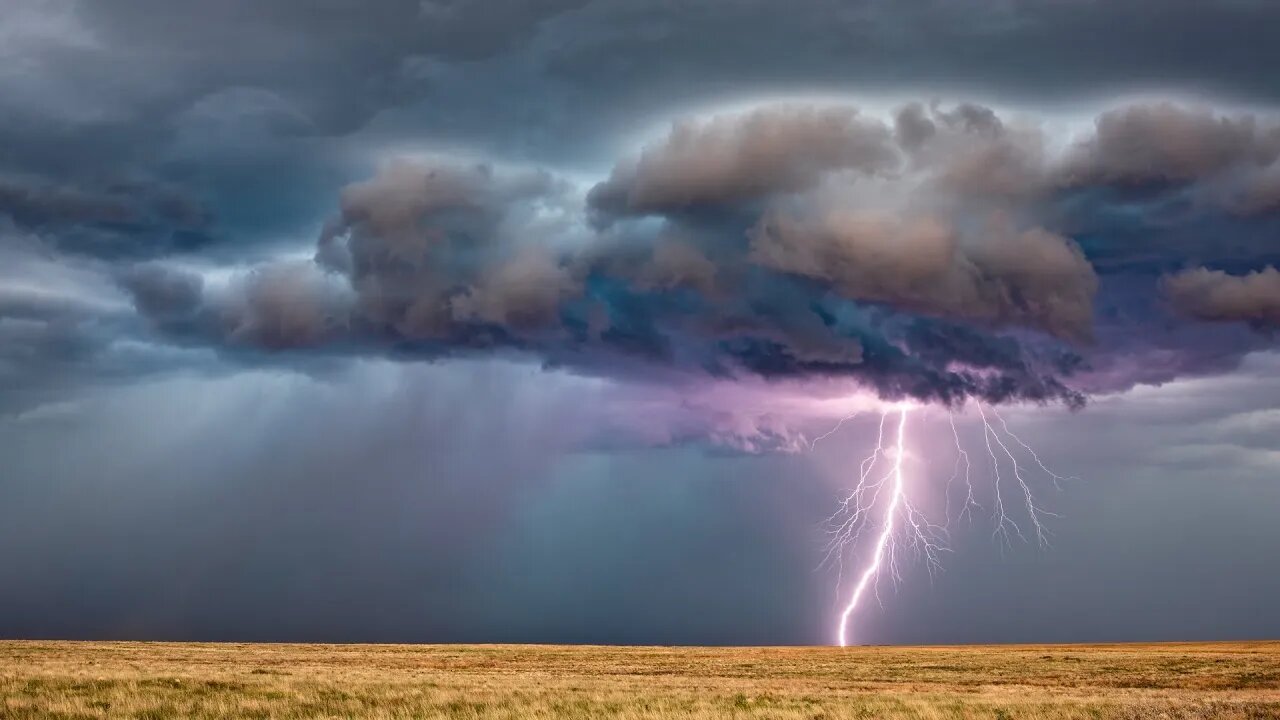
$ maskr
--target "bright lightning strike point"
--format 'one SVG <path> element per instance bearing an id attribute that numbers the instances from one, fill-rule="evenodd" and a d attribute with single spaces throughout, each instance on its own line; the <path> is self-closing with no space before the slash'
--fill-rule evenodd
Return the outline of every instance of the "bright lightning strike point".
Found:
<path id="1" fill-rule="evenodd" d="M 905 431 L 908 409 L 904 405 L 899 412 L 896 447 L 893 459 L 892 481 L 890 503 L 886 511 L 883 526 L 875 545 L 870 563 L 860 576 L 851 598 L 841 614 L 837 639 L 840 646 L 845 647 L 849 620 L 863 594 L 880 569 L 886 550 L 893 541 L 894 520 L 905 493 L 902 465 L 904 454 Z"/>

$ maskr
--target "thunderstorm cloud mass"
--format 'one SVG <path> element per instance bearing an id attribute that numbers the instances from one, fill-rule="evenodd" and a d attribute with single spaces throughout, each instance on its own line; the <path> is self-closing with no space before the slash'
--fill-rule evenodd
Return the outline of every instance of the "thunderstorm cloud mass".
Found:
<path id="1" fill-rule="evenodd" d="M 6 0 L 0 13 L 0 635 L 205 639 L 825 643 L 861 572 L 880 552 L 839 533 L 917 529 L 856 612 L 860 642 L 1182 639 L 1280 634 L 1275 556 L 1280 539 L 1280 163 L 1280 6 L 1266 0 L 651 2 L 644 0 L 225 0 Z M 986 484 L 991 474 L 1023 483 L 1002 498 L 1026 514 L 1008 522 Z M 858 476 L 915 494 L 862 497 Z"/>

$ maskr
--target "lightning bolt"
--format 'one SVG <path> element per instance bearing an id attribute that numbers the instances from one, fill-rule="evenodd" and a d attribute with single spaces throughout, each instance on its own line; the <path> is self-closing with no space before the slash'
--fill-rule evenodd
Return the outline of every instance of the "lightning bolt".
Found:
<path id="1" fill-rule="evenodd" d="M 960 510 L 956 517 L 960 520 L 967 515 L 972 520 L 972 508 L 982 509 L 981 505 L 976 502 L 971 476 L 972 465 L 968 453 L 962 446 L 959 435 L 955 425 L 954 414 L 948 409 L 948 422 L 955 445 L 957 451 L 952 473 L 948 480 L 944 491 L 946 507 L 944 513 L 948 524 L 951 519 L 951 488 L 961 476 L 960 471 L 962 461 L 964 466 L 963 479 L 966 495 Z"/>
<path id="2" fill-rule="evenodd" d="M 845 423 L 855 418 L 862 413 L 855 412 L 840 418 L 836 425 L 822 435 L 816 437 L 809 441 L 809 447 L 811 451 L 816 448 L 817 443 L 830 437 L 836 433 Z"/>
<path id="3" fill-rule="evenodd" d="M 931 574 L 940 568 L 950 521 L 967 517 L 972 522 L 974 509 L 984 509 L 977 501 L 972 474 L 974 467 L 956 426 L 954 415 L 948 411 L 948 423 L 956 454 L 942 491 L 945 523 L 937 526 L 912 502 L 911 490 L 928 491 L 928 483 L 908 484 L 904 463 L 908 454 L 908 419 L 915 407 L 903 403 L 881 413 L 875 448 L 859 464 L 857 483 L 839 503 L 836 512 L 826 520 L 830 537 L 822 564 L 837 567 L 837 598 L 842 594 L 845 555 L 866 536 L 870 537 L 869 554 L 840 613 L 835 639 L 838 646 L 848 645 L 851 623 L 868 592 L 879 598 L 879 581 L 883 575 L 900 582 L 899 555 L 902 547 L 922 558 Z M 1036 467 L 1057 486 L 1069 479 L 1051 471 L 1028 444 L 1010 430 L 1008 423 L 995 409 L 975 402 L 986 456 L 990 459 L 993 535 L 1004 547 L 1016 537 L 1025 541 L 1024 527 L 1012 516 L 1019 505 L 1027 528 L 1042 546 L 1048 545 L 1047 517 L 1059 517 L 1041 507 L 1035 499 L 1030 476 Z M 857 415 L 844 416 L 833 428 L 808 443 L 811 450 Z M 952 493 L 958 483 L 965 492 L 957 513 L 952 515 Z M 1021 501 L 1006 506 L 1005 484 Z M 886 445 L 886 430 L 892 419 L 891 443 Z"/>
<path id="4" fill-rule="evenodd" d="M 840 646 L 845 646 L 849 619 L 872 579 L 877 575 L 886 552 L 892 544 L 895 518 L 902 503 L 905 492 L 902 469 L 905 432 L 908 409 L 904 406 L 899 413 L 896 450 L 893 460 L 891 496 L 890 503 L 886 511 L 882 529 L 875 543 L 871 561 L 861 575 L 854 589 L 852 596 L 840 616 L 837 640 Z"/>

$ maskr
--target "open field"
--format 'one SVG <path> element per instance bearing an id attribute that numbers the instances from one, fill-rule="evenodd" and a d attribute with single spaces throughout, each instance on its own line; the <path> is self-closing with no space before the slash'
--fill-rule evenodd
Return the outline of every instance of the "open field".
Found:
<path id="1" fill-rule="evenodd" d="M 898 718 L 1280 718 L 1280 642 L 1186 644 L 868 648 L 680 648 L 530 646 L 404 646 L 1 641 L 0 650 L 0 718 L 418 718 Z"/>

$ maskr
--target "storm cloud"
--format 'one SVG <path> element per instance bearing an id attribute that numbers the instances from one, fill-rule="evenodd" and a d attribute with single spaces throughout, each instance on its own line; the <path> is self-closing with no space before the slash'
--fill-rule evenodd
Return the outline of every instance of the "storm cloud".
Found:
<path id="1" fill-rule="evenodd" d="M 1240 276 L 1233 276 L 1221 271 L 1213 271 L 1201 268 L 1182 272 L 1164 279 L 1164 289 L 1176 309 L 1193 318 L 1212 321 L 1234 321 L 1274 327 L 1280 324 L 1280 272 L 1275 267 L 1269 266 L 1261 270 Z"/>
<path id="2" fill-rule="evenodd" d="M 168 308 L 159 289 L 183 286 L 178 277 L 133 286 L 138 309 L 163 331 L 174 315 L 195 317 L 179 331 L 217 346 L 434 358 L 495 352 L 627 381 L 673 372 L 684 376 L 845 377 L 885 397 L 959 403 L 966 400 L 1084 403 L 1097 369 L 1109 368 L 1111 388 L 1151 381 L 1149 375 L 1117 376 L 1114 354 L 1134 351 L 1098 342 L 1098 324 L 1114 325 L 1120 316 L 1097 318 L 1095 303 L 1108 275 L 1090 261 L 1095 253 L 1122 267 L 1145 258 L 1153 239 L 1131 240 L 1120 233 L 1092 252 L 1069 233 L 1106 224 L 1115 215 L 1148 212 L 1191 192 L 1190 223 L 1242 222 L 1235 205 L 1210 202 L 1226 179 L 1271 170 L 1276 124 L 1249 114 L 1226 115 L 1164 103 L 1128 105 L 1104 112 L 1084 135 L 1052 138 L 1044 123 L 974 104 L 916 103 L 879 118 L 855 106 L 782 104 L 674 122 L 666 135 L 616 163 L 608 177 L 588 187 L 553 169 L 441 154 L 388 160 L 371 179 L 342 188 L 338 213 L 324 223 L 313 260 L 268 263 L 204 291 L 194 311 L 185 292 Z M 1258 321 L 1240 312 L 1210 312 L 1202 308 L 1183 313 L 1194 321 Z M 1164 285 L 1186 311 L 1186 281 L 1174 277 Z M 1124 321 L 1141 325 L 1155 318 L 1142 310 Z M 1165 346 L 1164 351 L 1194 355 L 1197 347 Z"/>
<path id="3" fill-rule="evenodd" d="M 707 205 L 720 206 L 764 198 L 782 192 L 796 192 L 814 186 L 827 172 L 849 170 L 869 175 L 892 170 L 898 161 L 888 129 L 880 122 L 860 118 L 856 107 L 768 107 L 742 116 L 718 116 L 704 123 L 693 121 L 676 122 L 663 142 L 646 147 L 638 158 L 616 165 L 609 179 L 593 187 L 588 199 L 597 210 L 627 214 L 665 214 Z"/>

